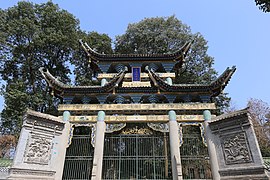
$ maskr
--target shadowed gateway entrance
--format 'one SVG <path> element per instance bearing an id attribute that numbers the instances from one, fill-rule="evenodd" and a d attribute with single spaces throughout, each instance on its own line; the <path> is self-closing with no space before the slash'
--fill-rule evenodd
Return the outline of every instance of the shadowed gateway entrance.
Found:
<path id="1" fill-rule="evenodd" d="M 91 144 L 91 129 L 88 127 L 75 127 L 73 132 L 73 136 L 71 145 L 67 148 L 65 161 L 62 180 L 67 180 L 82 179 L 86 180 L 91 179 L 92 168 L 93 162 L 94 149 Z"/>
<path id="2" fill-rule="evenodd" d="M 161 179 L 172 179 L 170 159 L 170 153 L 169 144 L 168 133 L 155 132 L 146 127 L 140 126 L 141 127 L 136 126 L 134 127 L 126 128 L 118 134 L 106 134 L 105 139 L 104 146 L 103 169 L 102 178 L 105 179 Z"/>

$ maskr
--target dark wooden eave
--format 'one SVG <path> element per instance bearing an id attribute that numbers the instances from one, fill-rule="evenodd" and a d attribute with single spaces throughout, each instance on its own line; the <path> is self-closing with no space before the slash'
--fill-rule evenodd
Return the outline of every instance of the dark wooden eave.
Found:
<path id="1" fill-rule="evenodd" d="M 235 66 L 231 68 L 227 68 L 223 74 L 210 84 L 176 84 L 170 85 L 161 78 L 152 70 L 148 70 L 149 76 L 154 86 L 150 87 L 121 87 L 121 84 L 125 75 L 126 70 L 124 70 L 119 73 L 110 81 L 103 86 L 73 86 L 67 85 L 61 82 L 56 78 L 49 73 L 49 71 L 43 68 L 40 68 L 40 71 L 47 82 L 49 86 L 54 93 L 54 95 L 62 97 L 65 95 L 80 95 L 100 93 L 110 93 L 114 90 L 115 93 L 158 93 L 160 89 L 164 93 L 190 94 L 194 93 L 204 95 L 208 95 L 212 97 L 218 96 L 226 86 L 236 69 Z"/>
<path id="2" fill-rule="evenodd" d="M 181 68 L 188 51 L 190 48 L 192 43 L 190 42 L 186 42 L 179 50 L 174 53 L 166 54 L 102 54 L 97 52 L 90 47 L 87 43 L 82 41 L 83 40 L 79 40 L 80 43 L 83 49 L 89 58 L 90 61 L 95 63 L 103 61 L 116 62 L 121 62 L 126 61 L 124 62 L 144 61 L 153 61 L 155 62 L 160 61 L 164 62 L 173 61 L 175 62 L 175 67 L 177 68 Z"/>
<path id="3" fill-rule="evenodd" d="M 170 85 L 167 83 L 155 73 L 152 69 L 148 69 L 149 76 L 155 86 L 161 89 L 162 91 L 167 92 L 193 92 L 204 93 L 208 94 L 212 97 L 218 96 L 224 89 L 230 80 L 233 74 L 236 70 L 236 69 L 235 65 L 231 68 L 227 68 L 222 75 L 221 75 L 214 81 L 209 85 L 207 84 L 176 84 Z"/>
<path id="4" fill-rule="evenodd" d="M 76 94 L 95 93 L 104 93 L 112 91 L 114 88 L 118 87 L 118 86 L 123 79 L 127 70 L 128 69 L 123 70 L 120 72 L 112 79 L 103 86 L 75 86 L 67 85 L 63 83 L 52 75 L 50 73 L 47 69 L 43 68 L 41 68 L 39 69 L 42 75 L 48 84 L 51 90 L 53 91 L 54 95 L 62 97 L 65 95 L 63 94 Z"/>

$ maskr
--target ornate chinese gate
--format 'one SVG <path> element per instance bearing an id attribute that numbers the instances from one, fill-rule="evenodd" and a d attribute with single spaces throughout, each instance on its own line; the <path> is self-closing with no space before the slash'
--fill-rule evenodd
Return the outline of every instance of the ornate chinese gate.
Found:
<path id="1" fill-rule="evenodd" d="M 211 170 L 209 160 L 208 152 L 207 148 L 203 143 L 200 130 L 198 126 L 185 126 L 182 128 L 183 132 L 183 143 L 181 147 L 180 147 L 182 167 L 183 179 L 212 179 Z"/>
<path id="2" fill-rule="evenodd" d="M 168 133 L 156 132 L 144 127 L 138 128 L 139 127 L 134 127 L 130 129 L 124 129 L 121 133 L 117 134 L 106 134 L 105 139 L 104 147 L 103 168 L 102 178 L 105 179 L 161 179 L 172 179 L 170 160 L 170 155 Z"/>
<path id="3" fill-rule="evenodd" d="M 65 162 L 63 174 L 63 179 L 67 180 L 68 179 L 72 180 L 76 179 L 79 180 L 84 180 L 91 179 L 91 174 L 93 161 L 93 157 L 94 149 L 91 144 L 91 129 L 88 127 L 75 127 L 73 132 L 73 136 L 71 145 L 67 148 Z"/>

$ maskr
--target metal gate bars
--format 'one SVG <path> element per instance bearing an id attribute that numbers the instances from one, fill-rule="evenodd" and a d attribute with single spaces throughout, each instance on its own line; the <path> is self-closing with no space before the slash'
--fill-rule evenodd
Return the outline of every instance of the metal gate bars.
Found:
<path id="1" fill-rule="evenodd" d="M 91 175 L 93 160 L 94 149 L 91 144 L 91 135 L 90 137 L 91 132 L 89 127 L 76 127 L 74 130 L 74 134 L 73 136 L 71 145 L 67 148 L 65 161 L 63 175 L 63 179 L 66 180 L 75 180 L 73 179 L 80 180 L 86 180 L 91 179 Z"/>
<path id="2" fill-rule="evenodd" d="M 102 178 L 105 179 L 160 179 L 158 180 L 167 179 L 172 179 L 171 170 L 169 148 L 169 142 L 167 133 L 156 133 L 151 135 L 139 134 L 122 134 L 116 135 L 106 134 L 104 147 L 103 168 Z"/>
<path id="3" fill-rule="evenodd" d="M 182 167 L 183 179 L 212 179 L 212 177 L 207 147 L 203 144 L 202 139 L 200 133 L 199 127 L 195 126 L 184 126 L 183 129 L 183 143 L 181 147 L 180 148 L 181 159 Z"/>

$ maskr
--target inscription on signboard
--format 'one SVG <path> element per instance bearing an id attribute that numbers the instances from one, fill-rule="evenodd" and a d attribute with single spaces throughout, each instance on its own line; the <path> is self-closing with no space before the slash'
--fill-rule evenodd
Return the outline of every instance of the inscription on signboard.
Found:
<path id="1" fill-rule="evenodd" d="M 132 81 L 140 81 L 141 79 L 141 68 L 139 67 L 132 67 Z"/>

